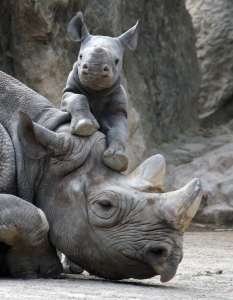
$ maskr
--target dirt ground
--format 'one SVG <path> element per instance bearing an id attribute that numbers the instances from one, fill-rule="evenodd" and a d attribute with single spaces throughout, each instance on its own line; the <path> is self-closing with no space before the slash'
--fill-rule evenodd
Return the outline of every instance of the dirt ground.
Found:
<path id="1" fill-rule="evenodd" d="M 129 300 L 134 299 L 178 300 L 201 299 L 216 299 L 220 300 L 233 299 L 233 230 L 215 229 L 210 231 L 198 232 L 186 232 L 184 236 L 184 257 L 178 269 L 177 274 L 169 283 L 162 284 L 158 277 L 145 280 L 135 280 L 109 281 L 87 275 L 71 275 L 62 279 L 46 280 L 42 279 L 26 281 L 22 280 L 4 279 L 0 280 L 0 300 L 43 299 L 49 300 L 74 299 L 125 299 Z"/>

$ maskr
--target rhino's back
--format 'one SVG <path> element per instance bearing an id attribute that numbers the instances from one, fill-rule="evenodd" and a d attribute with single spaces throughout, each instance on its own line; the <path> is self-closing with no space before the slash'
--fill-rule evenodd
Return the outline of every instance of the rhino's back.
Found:
<path id="1" fill-rule="evenodd" d="M 13 119 L 14 123 L 15 117 L 19 109 L 23 110 L 33 121 L 48 128 L 52 130 L 54 129 L 62 123 L 70 121 L 70 115 L 57 109 L 52 103 L 45 98 L 29 88 L 14 78 L 0 71 L 0 122 L 7 130 L 9 133 L 8 129 Z"/>
<path id="2" fill-rule="evenodd" d="M 3 126 L 0 123 L 0 193 L 15 194 L 16 192 L 16 176 L 15 161 L 15 157 L 13 145 L 11 139 L 9 135 Z"/>

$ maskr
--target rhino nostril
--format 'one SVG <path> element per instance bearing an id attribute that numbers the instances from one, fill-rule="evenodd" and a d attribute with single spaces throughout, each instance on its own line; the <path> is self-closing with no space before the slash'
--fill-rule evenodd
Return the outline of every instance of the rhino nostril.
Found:
<path id="1" fill-rule="evenodd" d="M 152 254 L 159 258 L 163 256 L 164 252 L 164 250 L 162 249 L 159 249 L 155 250 L 151 250 Z"/>
<path id="2" fill-rule="evenodd" d="M 84 64 L 83 65 L 83 69 L 88 69 L 88 67 L 86 63 Z"/>
<path id="3" fill-rule="evenodd" d="M 149 245 L 149 246 L 146 250 L 146 255 L 149 262 L 153 264 L 153 263 L 158 262 L 162 262 L 166 261 L 166 260 L 170 255 L 171 251 L 170 250 L 167 246 L 161 245 Z"/>
<path id="4" fill-rule="evenodd" d="M 105 72 L 109 72 L 110 70 L 110 68 L 108 66 L 104 66 L 103 71 Z"/>
<path id="5" fill-rule="evenodd" d="M 147 257 L 153 264 L 153 262 L 157 262 L 166 260 L 166 257 L 165 252 L 167 252 L 163 249 L 152 249 L 148 252 Z"/>

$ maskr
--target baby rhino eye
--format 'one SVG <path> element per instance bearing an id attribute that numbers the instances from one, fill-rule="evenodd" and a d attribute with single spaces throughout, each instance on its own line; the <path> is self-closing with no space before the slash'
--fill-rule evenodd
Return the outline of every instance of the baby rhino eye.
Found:
<path id="1" fill-rule="evenodd" d="M 115 61 L 115 65 L 117 65 L 119 63 L 119 59 L 117 58 Z"/>
<path id="2" fill-rule="evenodd" d="M 108 200 L 101 200 L 103 201 L 99 201 L 97 202 L 100 207 L 105 209 L 109 209 L 107 210 L 111 209 L 112 205 L 110 201 Z"/>

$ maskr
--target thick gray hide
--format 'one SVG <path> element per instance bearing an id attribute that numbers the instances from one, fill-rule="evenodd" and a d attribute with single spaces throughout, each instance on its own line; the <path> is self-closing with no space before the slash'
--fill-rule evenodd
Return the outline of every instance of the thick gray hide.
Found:
<path id="1" fill-rule="evenodd" d="M 9 177 L 8 186 L 12 185 L 12 193 L 0 194 L 0 259 L 2 276 L 10 272 L 13 276 L 26 278 L 49 277 L 56 277 L 62 270 L 55 248 L 63 253 L 76 264 L 95 275 L 112 279 L 119 279 L 132 277 L 141 279 L 161 275 L 161 282 L 169 281 L 175 275 L 178 265 L 182 258 L 182 234 L 196 212 L 200 202 L 202 191 L 198 178 L 193 180 L 180 190 L 169 193 L 163 193 L 163 183 L 165 168 L 164 158 L 160 155 L 155 155 L 147 160 L 127 177 L 109 168 L 102 163 L 102 156 L 107 147 L 106 139 L 103 133 L 98 131 L 89 137 L 81 137 L 70 134 L 70 114 L 55 109 L 51 103 L 44 98 L 9 76 L 0 71 L 0 123 L 8 135 L 2 140 L 1 151 L 15 152 L 15 175 Z M 7 167 L 9 159 L 6 154 L 6 168 L 2 171 L 12 173 L 12 169 Z"/>

